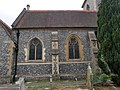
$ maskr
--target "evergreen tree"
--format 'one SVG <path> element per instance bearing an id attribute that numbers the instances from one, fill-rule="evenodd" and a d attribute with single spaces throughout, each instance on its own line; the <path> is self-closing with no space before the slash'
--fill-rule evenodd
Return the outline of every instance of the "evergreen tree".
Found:
<path id="1" fill-rule="evenodd" d="M 99 7 L 98 16 L 98 40 L 100 44 L 100 46 L 98 54 L 98 64 L 99 66 L 104 72 L 105 73 L 109 75 L 111 73 L 115 74 L 116 75 L 120 78 L 120 0 L 101 0 L 101 3 Z M 109 72 L 105 70 L 104 69 L 101 63 L 103 63 L 101 59 L 101 58 L 103 59 L 104 57 L 104 61 L 107 63 L 110 70 Z M 120 82 L 119 83 L 120 85 Z"/>

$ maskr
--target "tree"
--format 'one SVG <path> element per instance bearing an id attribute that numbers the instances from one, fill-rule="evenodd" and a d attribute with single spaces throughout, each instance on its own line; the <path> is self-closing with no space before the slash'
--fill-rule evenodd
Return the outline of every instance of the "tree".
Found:
<path id="1" fill-rule="evenodd" d="M 100 47 L 98 53 L 98 63 L 99 67 L 103 70 L 104 73 L 106 73 L 104 69 L 101 65 L 103 65 L 100 63 L 103 63 L 101 58 L 104 58 L 104 60 L 107 64 L 110 69 L 111 72 L 107 72 L 108 76 L 111 73 L 115 74 L 119 79 L 120 77 L 120 0 L 101 0 L 101 3 L 99 7 L 98 16 L 98 42 L 100 43 Z M 120 81 L 119 84 L 120 86 Z"/>

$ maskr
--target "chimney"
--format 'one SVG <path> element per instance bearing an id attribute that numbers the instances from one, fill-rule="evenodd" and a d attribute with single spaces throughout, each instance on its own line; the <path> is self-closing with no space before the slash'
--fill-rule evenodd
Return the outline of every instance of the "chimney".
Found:
<path id="1" fill-rule="evenodd" d="M 30 9 L 30 5 L 28 3 L 27 8 L 28 11 Z"/>

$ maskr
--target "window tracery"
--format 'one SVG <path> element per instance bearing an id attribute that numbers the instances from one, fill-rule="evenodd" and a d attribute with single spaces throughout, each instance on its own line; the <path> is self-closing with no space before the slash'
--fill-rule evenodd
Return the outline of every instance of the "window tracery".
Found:
<path id="1" fill-rule="evenodd" d="M 31 40 L 29 46 L 29 60 L 41 60 L 42 58 L 42 44 L 39 39 L 35 38 Z"/>
<path id="2" fill-rule="evenodd" d="M 66 60 L 69 60 L 67 61 L 72 60 L 74 59 L 75 61 L 75 59 L 78 60 L 84 60 L 84 56 L 83 47 L 82 43 L 80 39 L 77 35 L 74 34 L 70 35 L 67 39 L 67 44 L 65 45 L 66 53 Z"/>

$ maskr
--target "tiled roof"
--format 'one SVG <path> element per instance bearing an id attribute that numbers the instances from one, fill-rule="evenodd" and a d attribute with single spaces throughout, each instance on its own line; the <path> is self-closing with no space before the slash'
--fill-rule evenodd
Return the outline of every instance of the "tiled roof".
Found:
<path id="1" fill-rule="evenodd" d="M 20 15 L 18 17 L 13 24 L 12 23 L 13 28 L 37 28 L 52 27 L 97 27 L 97 15 L 96 11 L 69 11 L 71 10 L 63 11 L 48 11 L 32 10 L 28 10 L 24 9 Z"/>
<path id="2" fill-rule="evenodd" d="M 12 33 L 12 31 L 10 27 L 0 19 L 0 25 L 5 29 L 3 30 L 7 31 L 7 33 L 11 35 Z"/>
<path id="3" fill-rule="evenodd" d="M 6 33 L 13 42 L 16 43 L 16 40 L 13 38 L 12 33 L 12 29 L 5 23 L 0 19 L 0 24 L 5 31 Z"/>

